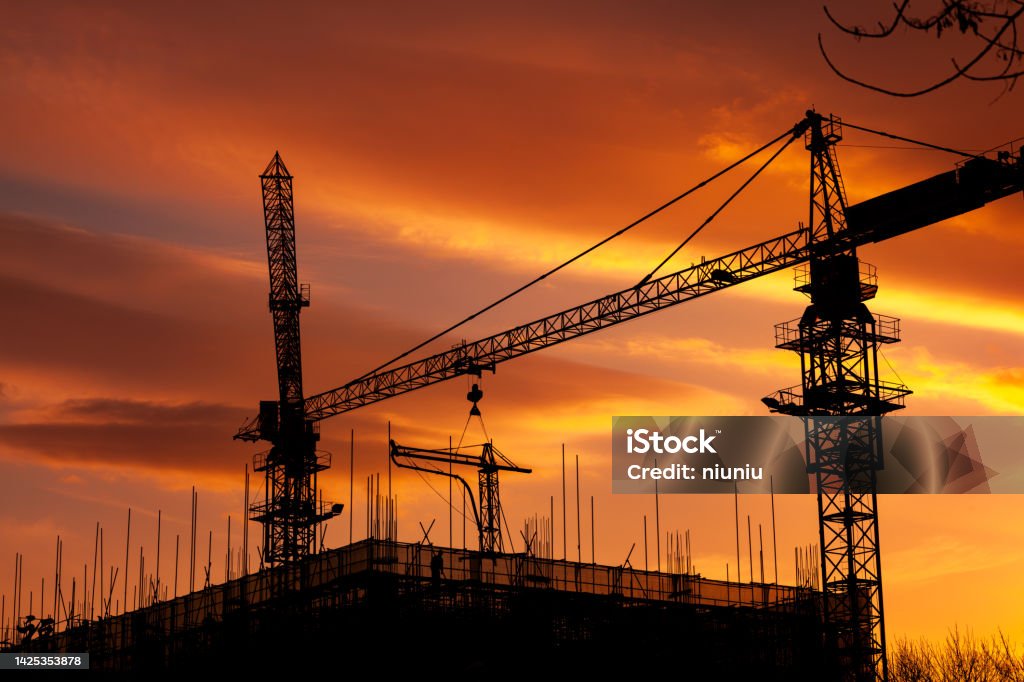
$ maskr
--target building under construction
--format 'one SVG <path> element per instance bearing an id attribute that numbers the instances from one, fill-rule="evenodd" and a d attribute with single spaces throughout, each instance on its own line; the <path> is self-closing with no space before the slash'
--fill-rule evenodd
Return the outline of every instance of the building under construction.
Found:
<path id="1" fill-rule="evenodd" d="M 823 639 L 819 591 L 761 583 L 730 583 L 691 575 L 548 559 L 525 553 L 490 553 L 372 538 L 311 556 L 297 565 L 275 567 L 118 616 L 78 621 L 52 637 L 29 640 L 11 650 L 27 652 L 89 652 L 91 670 L 117 677 L 176 676 L 215 670 L 276 672 L 312 668 L 390 673 L 476 672 L 536 674 L 584 672 L 675 671 L 709 664 L 731 679 L 813 679 L 812 671 L 822 671 Z"/>

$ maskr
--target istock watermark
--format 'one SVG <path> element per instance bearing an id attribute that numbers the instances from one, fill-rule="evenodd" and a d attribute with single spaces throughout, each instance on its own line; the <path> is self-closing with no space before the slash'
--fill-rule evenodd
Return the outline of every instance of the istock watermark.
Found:
<path id="1" fill-rule="evenodd" d="M 1024 417 L 884 417 L 857 415 L 841 417 L 742 416 L 617 416 L 612 419 L 612 490 L 616 493 L 768 493 L 787 494 L 816 493 L 818 473 L 815 462 L 827 460 L 829 477 L 863 476 L 866 451 L 880 494 L 951 494 L 1024 493 L 1024 459 L 1018 455 L 1024 438 Z"/>
<path id="2" fill-rule="evenodd" d="M 691 454 L 709 452 L 715 455 L 716 451 L 712 445 L 715 435 L 706 436 L 704 429 L 700 429 L 699 434 L 681 437 L 674 435 L 664 436 L 659 432 L 646 429 L 626 429 L 627 452 L 641 454 L 652 452 L 659 454 L 674 454 L 681 451 Z M 720 434 L 721 430 L 716 430 L 716 434 Z"/>

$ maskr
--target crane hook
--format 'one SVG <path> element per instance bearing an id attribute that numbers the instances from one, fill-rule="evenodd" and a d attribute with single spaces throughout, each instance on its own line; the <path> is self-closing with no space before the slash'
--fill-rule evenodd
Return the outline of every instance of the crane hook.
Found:
<path id="1" fill-rule="evenodd" d="M 482 416 L 477 403 L 483 398 L 483 391 L 480 389 L 478 384 L 474 383 L 471 389 L 467 394 L 467 400 L 472 403 L 472 407 L 470 411 L 470 416 Z"/>

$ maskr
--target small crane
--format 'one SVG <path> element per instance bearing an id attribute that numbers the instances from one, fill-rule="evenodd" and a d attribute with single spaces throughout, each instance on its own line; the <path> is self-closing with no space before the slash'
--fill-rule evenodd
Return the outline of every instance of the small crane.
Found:
<path id="1" fill-rule="evenodd" d="M 425 449 L 402 446 L 390 440 L 390 458 L 397 466 L 425 473 L 443 475 L 460 482 L 466 491 L 478 531 L 480 553 L 491 555 L 504 551 L 502 528 L 502 517 L 498 472 L 503 471 L 530 474 L 533 470 L 517 466 L 494 446 L 490 439 L 480 445 L 461 446 L 461 438 L 457 449 Z M 472 404 L 466 426 L 476 416 L 487 435 L 479 405 L 484 395 L 478 383 L 473 383 L 465 398 Z M 453 471 L 452 465 L 469 466 L 478 470 L 478 501 L 473 496 L 473 492 L 467 481 Z M 447 471 L 426 463 L 448 463 Z M 462 450 L 472 451 L 479 448 L 480 454 L 474 455 Z M 473 373 L 479 378 L 480 372 Z"/>
<path id="2" fill-rule="evenodd" d="M 427 449 L 402 446 L 390 440 L 390 458 L 397 466 L 431 474 L 449 476 L 463 485 L 470 499 L 471 507 L 478 530 L 479 548 L 482 553 L 492 554 L 504 551 L 502 535 L 502 516 L 499 489 L 498 472 L 502 471 L 529 474 L 533 470 L 517 466 L 489 442 L 477 445 L 463 446 L 458 452 L 442 449 Z M 473 467 L 478 471 L 478 483 L 479 505 L 474 497 L 470 485 L 461 475 L 436 467 L 431 467 L 419 462 Z M 471 451 L 479 449 L 479 455 L 460 451 L 464 449 Z"/>

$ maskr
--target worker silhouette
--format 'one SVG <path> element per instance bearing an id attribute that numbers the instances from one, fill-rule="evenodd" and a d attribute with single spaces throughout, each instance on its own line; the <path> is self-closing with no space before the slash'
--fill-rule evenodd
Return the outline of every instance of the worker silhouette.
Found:
<path id="1" fill-rule="evenodd" d="M 34 615 L 28 615 L 23 618 L 24 624 L 18 624 L 16 627 L 17 632 L 23 635 L 22 642 L 31 640 L 36 633 L 39 626 L 35 621 L 36 619 Z"/>
<path id="2" fill-rule="evenodd" d="M 435 588 L 439 588 L 444 566 L 444 561 L 442 552 L 440 550 L 432 555 L 430 564 L 432 584 Z"/>

